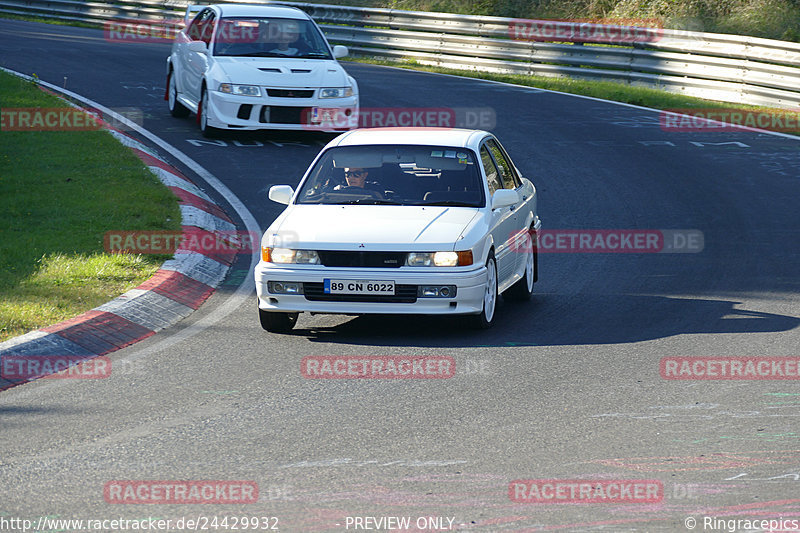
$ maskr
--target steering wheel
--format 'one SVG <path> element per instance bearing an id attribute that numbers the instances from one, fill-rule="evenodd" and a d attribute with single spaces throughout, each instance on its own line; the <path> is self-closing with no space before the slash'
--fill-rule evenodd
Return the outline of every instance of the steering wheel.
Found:
<path id="1" fill-rule="evenodd" d="M 376 199 L 384 199 L 383 195 L 379 192 L 371 189 L 367 189 L 359 187 L 351 186 L 346 186 L 334 191 L 341 193 L 358 194 L 367 195 L 372 197 Z"/>

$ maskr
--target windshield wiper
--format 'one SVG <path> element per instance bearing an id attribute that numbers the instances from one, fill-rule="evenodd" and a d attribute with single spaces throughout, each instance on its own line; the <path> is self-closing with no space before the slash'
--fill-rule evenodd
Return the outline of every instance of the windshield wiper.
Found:
<path id="1" fill-rule="evenodd" d="M 401 203 L 391 200 L 386 200 L 371 198 L 361 198 L 359 199 L 353 200 L 345 202 L 337 202 L 336 205 L 353 205 L 357 204 L 376 205 L 402 205 Z"/>
<path id="2" fill-rule="evenodd" d="M 254 52 L 235 54 L 224 54 L 227 55 L 242 57 L 287 57 L 284 55 L 266 51 L 258 51 Z"/>
<path id="3" fill-rule="evenodd" d="M 310 52 L 305 54 L 294 56 L 291 57 L 302 58 L 321 58 L 328 59 L 330 58 L 329 54 L 325 53 L 317 52 Z"/>
<path id="4" fill-rule="evenodd" d="M 480 207 L 472 203 L 469 203 L 460 201 L 448 200 L 444 200 L 440 201 L 428 202 L 416 203 L 412 205 L 419 206 L 441 206 L 464 207 Z"/>

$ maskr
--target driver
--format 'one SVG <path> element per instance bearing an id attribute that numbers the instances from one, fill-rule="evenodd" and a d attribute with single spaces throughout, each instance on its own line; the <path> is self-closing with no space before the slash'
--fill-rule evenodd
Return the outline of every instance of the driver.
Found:
<path id="1" fill-rule="evenodd" d="M 357 167 L 344 167 L 344 174 L 347 185 L 337 185 L 333 190 L 343 190 L 346 188 L 358 188 L 363 189 L 366 191 L 374 191 L 383 195 L 384 191 L 378 184 L 373 182 L 367 183 L 366 180 L 369 174 L 368 169 Z"/>
<path id="2" fill-rule="evenodd" d="M 368 175 L 368 171 L 363 168 L 345 168 L 344 173 L 347 184 L 347 186 L 354 187 L 365 188 L 365 182 Z"/>
<path id="3" fill-rule="evenodd" d="M 299 49 L 296 47 L 289 47 L 290 44 L 298 44 L 300 30 L 298 22 L 292 21 L 285 21 L 283 22 L 273 22 L 269 25 L 263 24 L 260 32 L 261 42 L 268 40 L 271 46 L 275 47 L 268 51 L 273 54 L 292 56 L 298 55 Z"/>

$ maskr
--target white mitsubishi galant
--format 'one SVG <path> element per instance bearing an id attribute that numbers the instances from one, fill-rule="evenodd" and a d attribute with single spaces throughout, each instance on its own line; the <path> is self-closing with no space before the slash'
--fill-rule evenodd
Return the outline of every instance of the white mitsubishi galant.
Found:
<path id="1" fill-rule="evenodd" d="M 534 185 L 522 176 L 496 138 L 488 132 L 475 130 L 424 128 L 358 129 L 338 136 L 319 153 L 295 190 L 290 185 L 271 186 L 268 198 L 288 206 L 261 237 L 261 260 L 254 270 L 261 326 L 271 332 L 289 331 L 296 323 L 299 312 L 346 314 L 411 314 L 470 315 L 477 327 L 485 328 L 493 325 L 498 293 L 520 299 L 530 299 L 538 273 L 534 238 L 541 225 L 536 213 L 537 196 Z"/>
<path id="2" fill-rule="evenodd" d="M 345 46 L 330 47 L 316 23 L 304 12 L 296 8 L 280 6 L 222 4 L 206 6 L 188 6 L 186 27 L 176 35 L 167 64 L 167 90 L 165 96 L 172 116 L 185 117 L 191 112 L 196 113 L 199 126 L 204 135 L 210 135 L 215 128 L 233 130 L 345 130 L 357 127 L 359 105 L 358 84 L 335 59 L 349 54 Z"/>

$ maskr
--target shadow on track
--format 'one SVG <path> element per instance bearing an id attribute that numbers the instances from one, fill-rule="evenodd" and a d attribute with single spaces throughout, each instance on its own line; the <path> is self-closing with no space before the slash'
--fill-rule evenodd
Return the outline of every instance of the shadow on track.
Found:
<path id="1" fill-rule="evenodd" d="M 782 315 L 737 309 L 738 302 L 730 301 L 634 295 L 574 295 L 565 300 L 562 295 L 538 294 L 530 303 L 506 303 L 498 308 L 497 322 L 492 329 L 485 331 L 470 330 L 462 318 L 407 315 L 364 315 L 332 327 L 303 328 L 303 318 L 292 334 L 306 337 L 313 342 L 340 344 L 407 347 L 463 347 L 579 345 L 630 343 L 686 334 L 754 333 L 787 331 L 800 326 L 800 318 Z"/>

